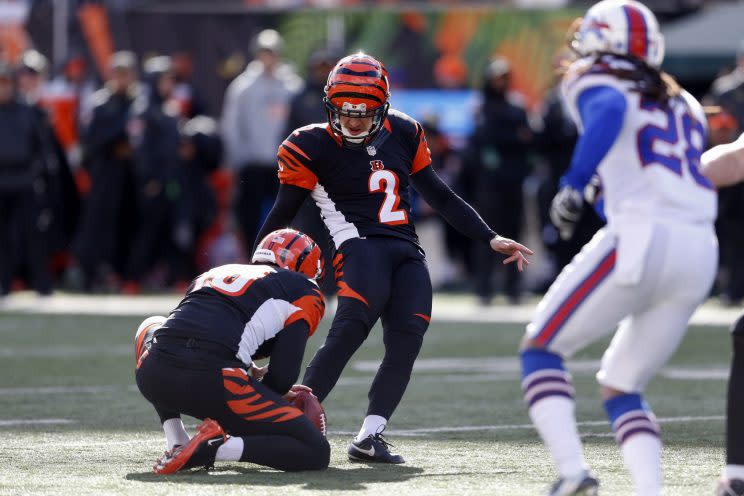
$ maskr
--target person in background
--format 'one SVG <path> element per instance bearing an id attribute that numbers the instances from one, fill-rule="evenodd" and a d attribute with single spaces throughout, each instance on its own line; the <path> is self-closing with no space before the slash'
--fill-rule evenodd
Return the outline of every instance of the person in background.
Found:
<path id="1" fill-rule="evenodd" d="M 201 95 L 194 85 L 193 80 L 194 65 L 191 53 L 184 51 L 177 51 L 171 55 L 173 70 L 176 82 L 172 98 L 178 103 L 181 116 L 185 118 L 191 118 L 200 115 L 206 114 L 205 104 Z"/>
<path id="2" fill-rule="evenodd" d="M 563 267 L 564 268 L 604 223 L 592 208 L 584 208 L 581 217 L 571 238 L 567 240 L 561 238 L 556 227 L 552 223 L 549 218 L 550 203 L 559 189 L 559 180 L 569 166 L 578 134 L 577 128 L 569 114 L 560 90 L 560 82 L 567 65 L 573 57 L 567 48 L 557 53 L 553 61 L 556 77 L 553 85 L 544 96 L 542 107 L 542 128 L 535 136 L 536 151 L 541 155 L 547 167 L 546 175 L 538 188 L 537 197 L 543 242 L 553 258 L 554 268 L 540 292 L 544 292 Z"/>
<path id="3" fill-rule="evenodd" d="M 208 181 L 208 176 L 220 166 L 223 150 L 217 123 L 214 119 L 201 115 L 182 123 L 181 129 L 179 151 L 180 164 L 177 171 L 177 179 L 182 191 L 175 206 L 175 228 L 173 249 L 169 257 L 170 272 L 169 279 L 177 285 L 181 286 L 197 274 L 196 257 L 196 248 L 201 236 L 209 227 L 215 218 L 217 206 L 215 193 Z"/>
<path id="4" fill-rule="evenodd" d="M 0 297 L 10 293 L 13 278 L 24 268 L 29 273 L 32 286 L 41 295 L 51 295 L 52 287 L 46 238 L 45 220 L 42 216 L 44 187 L 43 174 L 43 152 L 41 132 L 41 115 L 35 107 L 17 98 L 12 69 L 6 63 L 0 63 Z"/>
<path id="5" fill-rule="evenodd" d="M 225 147 L 227 164 L 236 174 L 234 209 L 237 222 L 245 247 L 249 249 L 267 212 L 271 208 L 278 189 L 276 178 L 275 161 L 277 148 L 285 137 L 286 124 L 291 98 L 302 88 L 302 81 L 292 68 L 281 61 L 282 38 L 277 31 L 268 29 L 259 33 L 254 42 L 255 59 L 248 64 L 245 70 L 229 86 L 226 92 L 222 114 L 221 131 Z"/>
<path id="6" fill-rule="evenodd" d="M 303 90 L 294 96 L 291 101 L 288 120 L 284 135 L 287 136 L 295 130 L 312 123 L 323 121 L 326 116 L 326 109 L 322 99 L 324 88 L 328 75 L 338 58 L 334 53 L 327 49 L 318 49 L 311 54 L 307 63 L 307 76 Z M 317 242 L 324 257 L 325 266 L 331 267 L 332 263 L 332 252 L 330 244 L 330 235 L 320 216 L 320 211 L 312 199 L 307 199 L 298 212 L 293 223 L 299 230 L 306 233 Z M 319 282 L 321 290 L 328 295 L 335 293 L 335 281 L 329 277 Z"/>
<path id="7" fill-rule="evenodd" d="M 73 246 L 73 263 L 66 274 L 67 284 L 74 289 L 93 289 L 119 286 L 118 275 L 123 271 L 126 259 L 129 255 L 129 241 L 134 237 L 133 210 L 126 207 L 135 196 L 133 154 L 127 132 L 127 125 L 131 106 L 142 90 L 138 82 L 137 59 L 133 52 L 121 51 L 113 54 L 109 63 L 110 77 L 103 87 L 91 96 L 91 114 L 82 122 L 81 141 L 83 153 L 83 165 L 90 179 L 90 189 L 84 203 L 80 225 Z"/>
<path id="8" fill-rule="evenodd" d="M 737 54 L 736 66 L 734 70 L 722 76 L 715 80 L 708 95 L 705 100 L 713 104 L 719 105 L 736 119 L 739 133 L 744 131 L 744 40 L 741 40 Z"/>
<path id="9" fill-rule="evenodd" d="M 476 118 L 476 127 L 468 146 L 468 166 L 476 170 L 472 172 L 477 177 L 474 204 L 486 222 L 504 237 L 518 239 L 523 220 L 523 200 L 522 185 L 529 172 L 528 152 L 533 139 L 524 105 L 520 102 L 518 96 L 511 92 L 511 65 L 505 58 L 496 57 L 487 66 L 484 75 L 482 108 Z M 487 245 L 475 249 L 476 279 L 476 292 L 483 304 L 489 304 L 493 293 L 492 274 L 495 259 Z M 506 270 L 504 290 L 510 303 L 517 303 L 521 294 L 519 271 Z"/>
<path id="10" fill-rule="evenodd" d="M 179 129 L 179 112 L 177 104 L 171 100 L 175 80 L 170 57 L 158 56 L 146 61 L 143 67 L 145 90 L 133 104 L 127 126 L 130 144 L 132 148 L 136 188 L 137 230 L 126 267 L 126 279 L 121 291 L 130 294 L 137 293 L 144 277 L 157 261 L 179 236 L 178 224 L 173 222 L 173 215 L 183 193 L 178 179 L 179 165 L 179 148 L 181 141 Z"/>
<path id="11" fill-rule="evenodd" d="M 719 188 L 719 204 L 716 228 L 719 239 L 720 251 L 721 256 L 718 281 L 721 301 L 726 305 L 734 306 L 740 305 L 744 296 L 744 261 L 740 255 L 744 242 L 744 184 L 740 183 Z M 730 113 L 723 110 L 708 117 L 710 131 L 709 142 L 712 147 L 732 142 L 736 139 L 738 126 L 736 121 Z"/>
<path id="12" fill-rule="evenodd" d="M 33 105 L 38 104 L 42 96 L 45 81 L 48 75 L 49 63 L 48 59 L 42 54 L 36 50 L 31 49 L 23 53 L 19 62 L 16 76 L 17 78 L 17 91 L 21 99 L 27 103 Z"/>

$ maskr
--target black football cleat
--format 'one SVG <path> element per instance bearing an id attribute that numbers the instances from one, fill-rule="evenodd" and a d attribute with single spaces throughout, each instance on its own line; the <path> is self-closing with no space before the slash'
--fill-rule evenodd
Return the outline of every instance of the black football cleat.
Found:
<path id="1" fill-rule="evenodd" d="M 389 449 L 392 445 L 383 438 L 382 433 L 377 433 L 359 441 L 352 441 L 348 448 L 348 457 L 352 461 L 376 462 L 381 463 L 400 464 L 405 463 L 404 457 L 391 453 Z"/>
<path id="2" fill-rule="evenodd" d="M 548 492 L 546 496 L 596 496 L 598 493 L 598 481 L 590 472 L 585 471 L 577 477 L 571 478 L 562 478 L 555 482 Z"/>
<path id="3" fill-rule="evenodd" d="M 717 496 L 744 496 L 744 480 L 738 479 L 720 479 L 715 494 Z"/>
<path id="4" fill-rule="evenodd" d="M 221 427 L 215 420 L 205 419 L 203 423 L 198 426 L 196 435 L 185 445 L 175 447 L 158 459 L 153 467 L 153 471 L 158 474 L 171 474 L 181 470 L 197 467 L 203 467 L 208 468 L 212 467 L 215 461 L 217 450 L 227 439 L 226 435 Z"/>

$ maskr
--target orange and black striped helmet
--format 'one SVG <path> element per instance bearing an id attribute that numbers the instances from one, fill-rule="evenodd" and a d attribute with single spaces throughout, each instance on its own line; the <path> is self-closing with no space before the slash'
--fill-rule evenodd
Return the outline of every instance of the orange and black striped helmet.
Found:
<path id="1" fill-rule="evenodd" d="M 323 275 L 324 264 L 320 248 L 309 236 L 293 229 L 286 228 L 274 231 L 265 236 L 258 245 L 252 257 L 252 263 L 271 263 L 283 268 L 302 273 L 309 278 L 316 279 Z"/>
<path id="2" fill-rule="evenodd" d="M 342 138 L 345 145 L 358 146 L 374 136 L 383 125 L 389 108 L 388 102 L 390 95 L 388 77 L 388 73 L 383 64 L 372 56 L 360 52 L 341 58 L 331 71 L 324 89 L 325 95 L 324 101 L 327 111 L 329 123 L 333 131 Z M 373 122 L 369 132 L 353 135 L 345 132 L 341 125 L 340 116 L 362 118 L 373 117 Z"/>

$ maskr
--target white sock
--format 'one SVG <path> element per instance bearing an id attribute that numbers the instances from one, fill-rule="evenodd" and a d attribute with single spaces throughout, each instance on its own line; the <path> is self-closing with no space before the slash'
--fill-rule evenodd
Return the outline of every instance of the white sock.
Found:
<path id="1" fill-rule="evenodd" d="M 167 420 L 163 424 L 163 428 L 165 433 L 167 450 L 171 450 L 175 445 L 184 445 L 188 443 L 190 439 L 189 435 L 185 429 L 181 418 L 172 418 Z"/>
<path id="2" fill-rule="evenodd" d="M 724 469 L 722 474 L 724 478 L 728 480 L 737 479 L 744 480 L 744 465 L 726 465 Z"/>
<path id="3" fill-rule="evenodd" d="M 661 492 L 662 485 L 661 468 L 661 440 L 656 436 L 643 433 L 638 433 L 627 438 L 623 443 L 620 448 L 624 461 L 633 481 L 636 496 L 658 496 Z"/>
<path id="4" fill-rule="evenodd" d="M 573 399 L 557 395 L 543 398 L 533 404 L 529 409 L 529 414 L 531 419 L 552 457 L 560 476 L 569 478 L 578 476 L 588 468 L 583 454 L 582 447 L 575 420 L 575 403 Z"/>
<path id="5" fill-rule="evenodd" d="M 375 434 L 382 431 L 386 425 L 387 421 L 385 418 L 377 415 L 368 415 L 364 420 L 361 428 L 354 441 L 360 441 L 371 435 Z"/>
<path id="6" fill-rule="evenodd" d="M 244 442 L 242 438 L 230 436 L 225 443 L 224 443 L 217 449 L 216 456 L 216 461 L 239 461 L 242 455 L 244 447 Z"/>

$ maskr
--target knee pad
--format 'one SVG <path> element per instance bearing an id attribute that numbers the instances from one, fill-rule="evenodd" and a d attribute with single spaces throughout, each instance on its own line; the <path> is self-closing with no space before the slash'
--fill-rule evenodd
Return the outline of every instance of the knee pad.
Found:
<path id="1" fill-rule="evenodd" d="M 154 332 L 162 326 L 167 319 L 167 317 L 161 316 L 151 316 L 144 320 L 139 326 L 135 335 L 135 361 L 139 360 L 139 359 L 145 351 L 150 349 L 152 343 Z"/>

